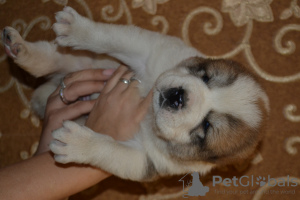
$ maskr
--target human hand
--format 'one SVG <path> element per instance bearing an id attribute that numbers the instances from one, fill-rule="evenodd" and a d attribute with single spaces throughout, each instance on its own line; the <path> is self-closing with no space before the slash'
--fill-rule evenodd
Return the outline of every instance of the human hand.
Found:
<path id="1" fill-rule="evenodd" d="M 82 101 L 76 101 L 79 97 L 89 95 L 93 93 L 97 93 L 101 91 L 104 87 L 105 83 L 109 78 L 115 70 L 113 69 L 106 70 L 100 69 L 89 69 L 75 72 L 68 75 L 64 78 L 64 82 L 66 86 L 63 93 L 65 98 L 69 101 L 74 103 L 67 104 L 63 103 L 60 98 L 59 93 L 61 86 L 58 86 L 57 88 L 48 98 L 47 104 L 45 112 L 44 123 L 40 141 L 38 149 L 36 155 L 44 152 L 49 150 L 49 142 L 53 139 L 51 133 L 56 129 L 62 126 L 63 121 L 68 120 L 72 120 L 90 112 L 93 107 L 96 100 Z"/>
<path id="2" fill-rule="evenodd" d="M 97 100 L 86 122 L 86 126 L 90 128 L 94 131 L 100 133 L 109 135 L 117 140 L 127 140 L 133 137 L 134 134 L 138 132 L 140 123 L 144 118 L 148 110 L 150 104 L 152 100 L 152 90 L 145 99 L 139 95 L 138 87 L 139 81 L 133 81 L 127 85 L 119 80 L 122 78 L 129 80 L 133 73 L 129 71 L 127 67 L 121 66 L 115 72 L 113 76 L 109 79 Z"/>

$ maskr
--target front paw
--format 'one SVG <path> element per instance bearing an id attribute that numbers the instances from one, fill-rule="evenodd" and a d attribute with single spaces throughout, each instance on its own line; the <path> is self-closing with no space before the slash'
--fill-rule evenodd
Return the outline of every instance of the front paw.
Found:
<path id="1" fill-rule="evenodd" d="M 90 23 L 89 19 L 83 17 L 78 14 L 73 8 L 69 7 L 65 7 L 62 11 L 58 12 L 55 17 L 57 22 L 53 25 L 53 29 L 55 32 L 57 36 L 56 41 L 59 45 L 64 46 L 68 46 L 72 47 L 76 49 L 81 49 L 80 43 L 87 37 L 88 29 L 88 24 Z"/>
<path id="2" fill-rule="evenodd" d="M 51 142 L 50 147 L 51 151 L 56 155 L 54 157 L 56 161 L 63 164 L 73 162 L 78 163 L 82 163 L 86 164 L 90 163 L 92 153 L 91 155 L 90 149 L 92 148 L 93 138 L 92 138 L 95 133 L 89 129 L 85 127 L 81 126 L 74 122 L 70 121 L 66 121 L 63 123 L 63 127 L 53 132 L 53 136 L 54 140 Z"/>

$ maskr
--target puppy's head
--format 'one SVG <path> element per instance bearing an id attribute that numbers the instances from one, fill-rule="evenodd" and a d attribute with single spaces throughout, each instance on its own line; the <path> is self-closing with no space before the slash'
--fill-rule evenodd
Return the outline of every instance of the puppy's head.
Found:
<path id="1" fill-rule="evenodd" d="M 157 136 L 166 141 L 168 145 L 168 149 L 171 155 L 181 160 L 192 161 L 206 161 L 214 163 L 225 164 L 244 157 L 252 153 L 261 138 L 261 132 L 262 122 L 265 115 L 269 109 L 269 104 L 268 97 L 254 78 L 248 73 L 237 63 L 233 61 L 220 59 L 216 60 L 193 57 L 182 62 L 175 68 L 164 73 L 157 79 L 154 94 L 153 108 L 154 112 L 154 124 Z"/>

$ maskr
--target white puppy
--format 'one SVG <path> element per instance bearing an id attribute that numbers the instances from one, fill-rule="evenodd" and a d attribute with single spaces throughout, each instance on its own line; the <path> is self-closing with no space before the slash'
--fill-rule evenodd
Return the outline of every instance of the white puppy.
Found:
<path id="1" fill-rule="evenodd" d="M 71 121 L 64 122 L 63 127 L 55 131 L 53 135 L 55 139 L 50 146 L 57 162 L 62 163 L 68 163 L 72 162 L 89 164 L 103 169 L 122 178 L 141 181 L 151 180 L 160 176 L 186 173 L 192 171 L 196 171 L 205 174 L 218 164 L 227 164 L 246 157 L 252 153 L 261 138 L 261 132 L 262 122 L 269 105 L 267 96 L 255 79 L 236 62 L 222 59 L 216 60 L 206 58 L 194 48 L 186 46 L 180 39 L 145 30 L 132 26 L 116 25 L 97 23 L 81 16 L 69 6 L 56 14 L 57 23 L 52 26 L 57 35 L 56 41 L 61 46 L 68 46 L 78 50 L 86 50 L 99 54 L 107 54 L 130 66 L 140 81 L 139 88 L 142 95 L 146 95 L 154 86 L 153 105 L 139 131 L 132 140 L 121 142 L 101 133 L 96 133 L 88 128 Z M 60 48 L 54 43 L 44 42 L 31 43 L 24 41 L 14 29 L 8 27 L 3 30 L 3 40 L 8 54 L 23 68 L 35 76 L 42 76 L 53 74 L 49 82 L 39 88 L 35 93 L 33 99 L 34 107 L 42 116 L 47 97 L 59 83 L 59 79 L 66 73 L 82 69 L 86 66 L 93 65 L 99 65 L 99 60 L 73 51 L 72 54 L 62 53 Z"/>

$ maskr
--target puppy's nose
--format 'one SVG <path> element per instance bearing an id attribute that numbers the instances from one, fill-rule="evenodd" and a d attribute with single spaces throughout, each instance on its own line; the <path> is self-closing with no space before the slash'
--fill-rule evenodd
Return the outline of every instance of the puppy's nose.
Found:
<path id="1" fill-rule="evenodd" d="M 176 110 L 180 109 L 184 107 L 184 100 L 185 90 L 180 87 L 178 88 L 171 88 L 164 91 L 160 94 L 159 103 L 161 107 L 166 108 L 170 108 L 174 110 Z"/>

